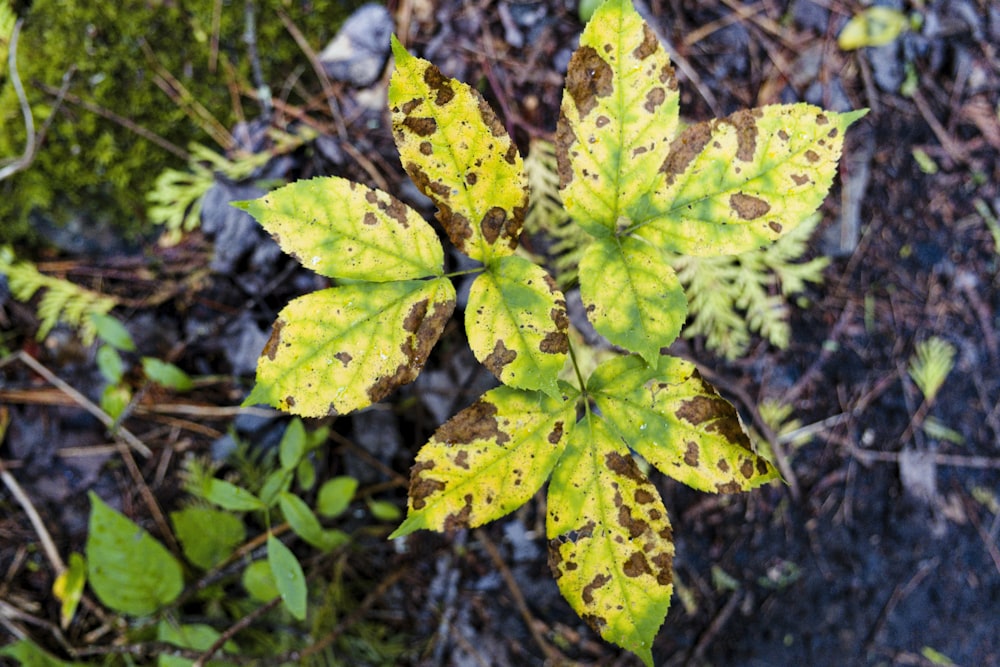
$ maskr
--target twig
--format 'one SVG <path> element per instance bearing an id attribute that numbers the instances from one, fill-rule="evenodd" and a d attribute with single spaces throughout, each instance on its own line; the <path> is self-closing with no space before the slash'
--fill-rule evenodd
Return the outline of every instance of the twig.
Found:
<path id="1" fill-rule="evenodd" d="M 76 403 L 100 421 L 106 428 L 111 429 L 114 424 L 114 419 L 103 410 L 74 388 L 53 373 L 43 365 L 25 352 L 21 350 L 0 361 L 0 367 L 15 360 L 20 361 L 72 398 Z M 112 437 L 119 438 L 144 457 L 149 458 L 153 452 L 133 434 L 122 426 L 117 431 L 112 433 Z"/>
<path id="2" fill-rule="evenodd" d="M 735 591 L 729 598 L 723 607 L 714 617 L 708 627 L 699 639 L 693 649 L 687 662 L 699 662 L 702 656 L 709 646 L 725 625 L 745 597 L 745 593 Z"/>
<path id="3" fill-rule="evenodd" d="M 936 557 L 928 561 L 924 561 L 905 585 L 897 585 L 888 599 L 865 642 L 865 647 L 870 649 L 873 645 L 895 607 L 913 591 L 938 565 L 940 559 Z"/>
<path id="4" fill-rule="evenodd" d="M 182 552 L 157 502 L 136 463 L 129 448 L 122 444 L 118 444 L 118 451 L 125 463 L 133 480 L 136 485 L 162 536 L 169 542 L 171 549 L 176 555 L 180 556 Z"/>
<path id="5" fill-rule="evenodd" d="M 17 172 L 27 168 L 33 162 L 36 146 L 36 138 L 33 114 L 21 82 L 19 76 L 16 59 L 17 43 L 23 19 L 18 19 L 15 23 L 11 36 L 9 45 L 8 62 L 9 75 L 16 94 L 24 121 L 26 136 L 26 143 L 24 152 L 21 157 L 0 169 L 0 182 Z"/>
<path id="6" fill-rule="evenodd" d="M 985 547 L 991 558 L 998 573 L 1000 573 L 1000 548 L 991 534 L 983 526 L 979 518 L 976 508 L 972 505 L 972 501 L 962 494 L 962 500 L 965 507 L 965 511 L 970 520 L 973 524 L 984 543 Z"/>
<path id="7" fill-rule="evenodd" d="M 202 653 L 193 664 L 192 667 L 204 667 L 205 663 L 215 655 L 229 641 L 238 633 L 249 626 L 253 621 L 277 606 L 281 601 L 281 597 L 277 596 L 268 602 L 249 613 L 224 631 L 209 648 Z"/>
<path id="8" fill-rule="evenodd" d="M 66 570 L 66 566 L 59 553 L 52 538 L 45 525 L 30 499 L 20 486 L 14 477 L 7 470 L 0 458 L 0 478 L 27 515 L 42 545 L 44 551 L 57 576 L 61 574 Z"/>
<path id="9" fill-rule="evenodd" d="M 483 529 L 479 528 L 474 531 L 476 538 L 484 547 L 490 556 L 495 566 L 500 572 L 511 594 L 520 614 L 533 638 L 543 653 L 548 664 L 559 664 L 565 659 L 542 635 L 536 626 L 535 619 L 528 606 L 519 586 L 495 545 Z"/>
<path id="10" fill-rule="evenodd" d="M 244 13 L 245 19 L 245 26 L 243 38 L 244 42 L 247 46 L 253 80 L 256 88 L 258 101 L 261 106 L 262 118 L 269 123 L 273 112 L 271 88 L 265 81 L 257 47 L 255 9 L 253 0 L 246 0 Z"/>

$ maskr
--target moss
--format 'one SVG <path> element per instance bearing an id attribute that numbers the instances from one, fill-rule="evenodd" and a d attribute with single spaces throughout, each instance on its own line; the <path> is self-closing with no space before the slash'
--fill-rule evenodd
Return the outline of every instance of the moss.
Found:
<path id="1" fill-rule="evenodd" d="M 220 63 L 213 72 L 209 66 L 212 11 L 217 0 L 123 0 L 115 3 L 86 0 L 36 0 L 27 14 L 18 50 L 18 70 L 27 90 L 38 127 L 53 113 L 54 96 L 43 88 L 58 89 L 66 72 L 75 67 L 67 98 L 57 110 L 32 167 L 0 183 L 0 243 L 37 240 L 31 221 L 44 220 L 61 227 L 71 220 L 89 225 L 106 225 L 129 237 L 146 232 L 144 197 L 163 168 L 182 166 L 183 160 L 126 128 L 69 100 L 76 98 L 119 115 L 184 149 L 192 140 L 212 145 L 210 134 L 168 97 L 154 81 L 158 71 L 143 47 L 146 43 L 158 62 L 190 91 L 191 97 L 210 111 L 223 127 L 233 127 L 238 117 L 232 104 L 227 73 Z M 356 2 L 306 2 L 299 0 L 257 0 L 258 45 L 266 82 L 277 90 L 291 71 L 307 62 L 278 17 L 277 9 L 287 13 L 317 49 L 331 37 Z M 242 82 L 250 81 L 248 57 L 242 37 L 245 25 L 244 2 L 225 0 L 221 1 L 220 52 L 233 63 Z M 0 157 L 19 157 L 25 146 L 24 128 L 13 86 L 0 75 Z M 247 117 L 258 112 L 254 103 L 243 99 Z"/>

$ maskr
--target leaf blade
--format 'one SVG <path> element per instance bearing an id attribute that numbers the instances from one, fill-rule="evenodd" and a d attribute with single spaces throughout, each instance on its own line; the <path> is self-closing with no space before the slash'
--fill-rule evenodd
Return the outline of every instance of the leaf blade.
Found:
<path id="1" fill-rule="evenodd" d="M 455 307 L 455 290 L 447 278 L 433 280 L 345 285 L 315 292 L 293 300 L 280 313 L 258 364 L 256 386 L 244 404 L 262 402 L 304 417 L 341 414 L 375 403 L 398 387 L 415 379 Z"/>
<path id="2" fill-rule="evenodd" d="M 474 259 L 485 263 L 511 254 L 516 246 L 526 210 L 528 194 L 522 159 L 503 126 L 478 91 L 461 82 L 446 77 L 430 62 L 410 55 L 394 36 L 391 43 L 396 65 L 389 86 L 389 103 L 392 113 L 393 133 L 403 166 L 419 189 L 439 206 L 437 216 L 455 247 Z"/>
<path id="3" fill-rule="evenodd" d="M 580 291 L 587 315 L 597 331 L 614 344 L 639 354 L 650 363 L 655 363 L 661 348 L 670 345 L 678 336 L 687 314 L 687 299 L 676 273 L 657 249 L 638 239 L 627 237 L 619 239 L 607 236 L 590 244 L 584 253 L 579 266 Z"/>
<path id="4" fill-rule="evenodd" d="M 442 273 L 443 250 L 434 230 L 416 211 L 388 194 L 339 177 L 322 177 L 294 182 L 254 200 L 232 203 L 253 216 L 276 241 L 283 251 L 296 258 L 304 266 L 326 277 L 379 282 L 422 278 Z"/>
<path id="5" fill-rule="evenodd" d="M 540 389 L 553 396 L 559 396 L 557 377 L 565 362 L 568 350 L 568 319 L 563 295 L 549 275 L 540 267 L 518 256 L 504 257 L 478 276 L 471 287 L 465 318 L 467 335 L 474 354 L 501 382 L 520 389 L 533 390 Z"/>
<path id="6" fill-rule="evenodd" d="M 285 605 L 294 618 L 301 621 L 305 620 L 308 594 L 304 572 L 298 560 L 287 546 L 272 534 L 269 534 L 267 540 L 267 561 L 274 579 L 274 582 Z"/>

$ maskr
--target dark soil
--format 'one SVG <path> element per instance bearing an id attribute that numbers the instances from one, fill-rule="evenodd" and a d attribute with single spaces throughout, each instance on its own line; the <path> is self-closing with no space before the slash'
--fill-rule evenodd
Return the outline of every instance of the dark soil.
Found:
<path id="1" fill-rule="evenodd" d="M 904 6 L 923 15 L 923 27 L 884 47 L 843 53 L 835 37 L 858 3 L 833 1 L 651 2 L 644 10 L 678 57 L 683 115 L 698 120 L 774 102 L 808 101 L 835 110 L 869 107 L 872 112 L 849 131 L 840 179 L 824 207 L 825 221 L 814 251 L 834 259 L 806 309 L 793 309 L 793 343 L 783 351 L 758 342 L 743 359 L 727 364 L 694 344 L 676 344 L 673 352 L 696 359 L 749 421 L 763 398 L 789 401 L 813 437 L 803 446 L 783 448 L 795 480 L 739 496 L 709 496 L 655 476 L 675 527 L 677 595 L 653 649 L 658 665 L 933 665 L 942 655 L 961 666 L 1000 665 L 1000 306 L 999 249 L 981 212 L 1000 212 L 1000 8 L 988 0 L 931 0 Z M 90 489 L 160 536 L 140 487 L 146 484 L 164 512 L 178 507 L 182 460 L 226 448 L 232 432 L 262 448 L 274 445 L 282 420 L 235 412 L 251 383 L 255 358 L 279 309 L 292 298 L 323 285 L 259 233 L 206 203 L 206 228 L 170 250 L 151 244 L 139 252 L 99 257 L 62 253 L 38 257 L 41 269 L 123 297 L 121 312 L 142 353 L 167 359 L 205 380 L 183 396 L 149 388 L 124 425 L 154 452 L 132 472 L 102 426 L 66 393 L 12 357 L 0 368 L 0 418 L 10 418 L 0 456 L 40 514 L 63 556 L 83 550 Z M 386 542 L 390 524 L 373 523 L 360 504 L 343 527 L 357 537 L 343 561 L 349 597 L 363 604 L 346 625 L 378 624 L 407 642 L 398 664 L 445 665 L 640 664 L 598 638 L 561 599 L 546 562 L 543 501 L 539 498 L 503 521 L 450 535 L 418 533 L 399 545 Z M 411 50 L 483 90 L 521 146 L 554 130 L 564 70 L 581 24 L 561 3 L 416 1 L 390 6 Z M 446 417 L 473 401 L 492 380 L 470 357 L 457 322 L 446 334 L 420 379 L 373 410 L 333 421 L 330 448 L 320 459 L 320 475 L 353 474 L 362 482 L 362 495 L 405 503 L 406 474 L 417 449 Z M 51 569 L 23 507 L 2 486 L 0 500 L 0 642 L 24 635 L 63 657 Z M 401 196 L 430 214 L 398 167 L 385 113 L 364 109 L 356 90 L 336 87 L 349 143 L 336 139 L 268 166 L 287 179 L 332 172 L 376 185 L 359 155 Z M 33 309 L 12 299 L 0 290 L 3 347 L 33 356 L 71 387 L 96 400 L 102 387 L 92 354 L 59 329 L 39 346 Z M 957 348 L 955 366 L 929 411 L 906 369 L 916 344 L 939 335 Z M 101 622 L 85 607 L 64 636 L 70 646 L 100 645 L 107 637 L 87 638 Z M 960 444 L 933 437 L 922 426 L 932 417 L 958 434 Z M 938 171 L 927 174 L 913 157 L 917 149 L 933 159 Z M 254 195 L 220 191 L 219 201 Z"/>

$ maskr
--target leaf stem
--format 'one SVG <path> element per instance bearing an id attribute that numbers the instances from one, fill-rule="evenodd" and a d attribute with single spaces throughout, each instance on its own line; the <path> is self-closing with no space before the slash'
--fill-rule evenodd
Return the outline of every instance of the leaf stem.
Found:
<path id="1" fill-rule="evenodd" d="M 585 403 L 587 398 L 586 385 L 576 357 L 575 350 L 571 340 L 568 343 L 568 348 L 569 354 L 578 383 L 578 387 Z"/>

